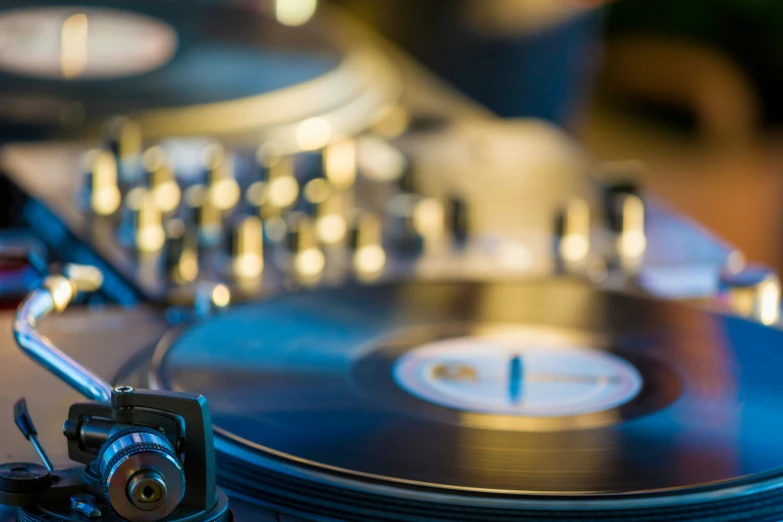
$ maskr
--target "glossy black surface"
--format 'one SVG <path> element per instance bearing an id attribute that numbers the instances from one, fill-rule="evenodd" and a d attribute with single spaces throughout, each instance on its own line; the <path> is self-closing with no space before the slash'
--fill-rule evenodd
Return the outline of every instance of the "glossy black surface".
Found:
<path id="1" fill-rule="evenodd" d="M 305 292 L 247 305 L 186 331 L 171 347 L 158 370 L 163 382 L 177 390 L 199 391 L 209 398 L 214 426 L 237 443 L 265 455 L 287 455 L 291 462 L 305 462 L 393 480 L 467 488 L 536 493 L 639 493 L 775 474 L 783 465 L 783 446 L 778 442 L 783 422 L 783 381 L 779 376 L 783 361 L 781 332 L 745 321 L 699 311 L 683 305 L 601 292 L 571 280 L 503 283 L 416 283 Z M 370 358 L 393 358 L 387 339 L 400 339 L 397 350 L 416 345 L 406 333 L 422 327 L 449 336 L 484 324 L 543 325 L 593 337 L 596 348 L 620 354 L 641 369 L 660 367 L 665 378 L 648 379 L 642 395 L 669 398 L 632 414 L 622 407 L 611 412 L 615 421 L 598 427 L 568 430 L 526 430 L 485 414 L 480 428 L 456 411 L 436 406 L 378 384 L 390 379 L 376 363 L 374 374 L 362 368 Z"/>

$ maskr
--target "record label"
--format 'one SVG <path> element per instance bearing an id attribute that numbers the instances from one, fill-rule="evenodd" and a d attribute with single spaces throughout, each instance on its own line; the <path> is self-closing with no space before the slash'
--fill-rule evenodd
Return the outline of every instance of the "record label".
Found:
<path id="1" fill-rule="evenodd" d="M 637 396 L 644 381 L 634 365 L 615 355 L 585 346 L 576 346 L 545 331 L 534 329 L 516 329 L 500 337 L 461 337 L 435 341 L 413 349 L 398 360 L 394 367 L 394 379 L 399 386 L 418 398 L 446 407 L 470 412 L 539 417 L 557 417 L 590 414 L 611 409 L 627 403 Z"/>
<path id="2" fill-rule="evenodd" d="M 162 21 L 146 16 L 121 10 L 77 7 L 37 7 L 0 12 L 0 69 L 19 75 L 53 79 L 106 79 L 132 76 L 155 70 L 169 62 L 176 51 L 178 38 L 174 28 Z"/>

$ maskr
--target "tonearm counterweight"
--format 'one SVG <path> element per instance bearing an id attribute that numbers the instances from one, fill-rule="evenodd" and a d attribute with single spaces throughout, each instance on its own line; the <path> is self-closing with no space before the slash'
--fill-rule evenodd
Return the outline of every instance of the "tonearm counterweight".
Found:
<path id="1" fill-rule="evenodd" d="M 128 386 L 114 387 L 63 353 L 37 329 L 37 322 L 51 312 L 61 312 L 79 292 L 96 290 L 101 284 L 101 273 L 92 268 L 70 265 L 61 274 L 48 277 L 40 288 L 31 293 L 19 307 L 14 327 L 17 343 L 27 355 L 89 399 L 71 406 L 64 428 L 70 459 L 84 465 L 61 470 L 54 469 L 40 444 L 23 398 L 15 406 L 15 422 L 40 455 L 44 465 L 16 462 L 0 466 L 0 503 L 19 507 L 18 521 L 89 520 L 152 522 L 160 520 L 199 522 L 231 520 L 227 497 L 216 485 L 212 427 L 206 398 L 195 394 L 134 389 Z"/>

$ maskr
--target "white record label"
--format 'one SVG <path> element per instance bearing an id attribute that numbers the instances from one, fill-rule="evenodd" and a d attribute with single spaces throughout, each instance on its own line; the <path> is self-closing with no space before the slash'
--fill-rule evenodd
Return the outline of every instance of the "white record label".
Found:
<path id="1" fill-rule="evenodd" d="M 170 61 L 176 51 L 178 39 L 176 32 L 169 24 L 147 16 L 114 9 L 73 7 L 34 7 L 0 12 L 0 69 L 18 75 L 55 79 L 108 79 L 138 75 L 158 68 Z"/>
<path id="2" fill-rule="evenodd" d="M 599 412 L 618 407 L 632 400 L 642 388 L 643 380 L 635 366 L 616 355 L 590 347 L 575 345 L 548 332 L 530 328 L 497 337 L 459 337 L 427 343 L 407 353 L 396 362 L 393 372 L 396 383 L 409 393 L 431 403 L 459 410 L 480 413 L 538 417 L 556 417 L 580 415 Z"/>

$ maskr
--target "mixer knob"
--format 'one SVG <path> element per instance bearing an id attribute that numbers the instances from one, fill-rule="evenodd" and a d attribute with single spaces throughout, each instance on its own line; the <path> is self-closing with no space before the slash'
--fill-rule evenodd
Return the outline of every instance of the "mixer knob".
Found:
<path id="1" fill-rule="evenodd" d="M 316 232 L 319 241 L 326 245 L 332 245 L 340 243 L 345 237 L 348 226 L 344 210 L 345 206 L 344 201 L 345 193 L 333 191 L 324 201 L 317 205 L 316 220 Z"/>
<path id="2" fill-rule="evenodd" d="M 141 130 L 136 124 L 126 117 L 119 117 L 109 120 L 107 127 L 107 134 L 108 148 L 115 157 L 118 165 L 118 171 L 121 181 L 125 183 L 132 183 L 137 179 L 139 172 L 139 160 L 142 148 L 142 141 Z"/>
<path id="3" fill-rule="evenodd" d="M 623 224 L 623 200 L 629 196 L 640 197 L 641 190 L 639 184 L 633 179 L 612 180 L 604 186 L 604 206 L 607 222 L 610 230 L 617 233 L 622 232 Z"/>
<path id="4" fill-rule="evenodd" d="M 314 178 L 305 184 L 300 204 L 300 209 L 315 220 L 317 237 L 323 244 L 330 245 L 340 243 L 345 236 L 347 229 L 347 223 L 345 215 L 346 192 L 335 189 L 331 183 L 323 178 Z"/>
<path id="5" fill-rule="evenodd" d="M 233 157 L 229 156 L 220 144 L 212 144 L 204 149 L 204 164 L 207 174 L 208 197 L 212 206 L 220 212 L 226 212 L 234 208 L 240 199 L 240 188 L 234 176 Z"/>
<path id="6" fill-rule="evenodd" d="M 352 252 L 353 266 L 357 274 L 362 278 L 380 273 L 386 263 L 386 254 L 382 244 L 382 223 L 376 216 L 367 212 L 357 212 L 354 217 L 349 235 L 349 246 Z"/>
<path id="7" fill-rule="evenodd" d="M 417 200 L 413 208 L 412 223 L 415 232 L 424 239 L 425 245 L 438 243 L 444 236 L 446 231 L 445 222 L 446 224 L 445 208 L 442 202 L 434 198 L 425 197 Z"/>
<path id="8" fill-rule="evenodd" d="M 117 161 L 112 153 L 104 151 L 92 151 L 85 156 L 87 174 L 86 179 L 86 190 L 89 207 L 93 214 L 101 216 L 108 216 L 114 214 L 121 205 L 121 194 L 118 184 Z"/>
<path id="9" fill-rule="evenodd" d="M 780 281 L 775 271 L 770 268 L 758 265 L 750 265 L 735 271 L 730 270 L 721 274 L 720 283 L 720 293 L 734 311 L 741 315 L 755 319 L 767 325 L 778 323 L 780 312 L 780 296 L 781 292 Z"/>
<path id="10" fill-rule="evenodd" d="M 293 158 L 289 156 L 277 158 L 269 165 L 268 174 L 268 181 L 266 185 L 265 196 L 265 211 L 270 216 L 280 215 L 284 211 L 292 207 L 296 202 L 299 195 L 299 185 L 297 180 L 294 175 L 293 162 Z"/>
<path id="11" fill-rule="evenodd" d="M 264 267 L 263 248 L 263 229 L 261 219 L 257 216 L 247 216 L 237 221 L 232 234 L 232 271 L 235 277 L 242 279 L 254 279 L 261 275 Z"/>
<path id="12" fill-rule="evenodd" d="M 128 192 L 124 201 L 122 221 L 120 225 L 120 234 L 123 242 L 143 253 L 151 253 L 159 251 L 165 242 L 165 233 L 162 223 L 162 216 L 151 193 L 142 187 L 137 187 Z"/>
<path id="13" fill-rule="evenodd" d="M 646 168 L 643 163 L 636 161 L 616 161 L 602 164 L 598 169 L 597 178 L 601 181 L 603 188 L 603 201 L 605 216 L 610 230 L 620 234 L 622 226 L 622 199 L 626 196 L 634 196 L 641 197 L 643 179 L 646 175 Z"/>
<path id="14" fill-rule="evenodd" d="M 638 195 L 626 194 L 617 198 L 619 228 L 616 246 L 620 259 L 632 263 L 641 259 L 646 249 L 647 243 L 645 228 L 645 209 L 643 201 Z"/>
<path id="15" fill-rule="evenodd" d="M 209 197 L 210 191 L 203 185 L 193 185 L 186 190 L 184 196 L 185 204 L 193 222 L 195 222 L 198 232 L 197 236 L 199 245 L 210 247 L 218 246 L 221 242 L 223 236 L 222 217 L 221 211 L 213 204 L 212 198 Z"/>
<path id="16" fill-rule="evenodd" d="M 601 176 L 604 180 L 604 208 L 609 229 L 616 234 L 617 241 L 616 246 L 618 256 L 623 264 L 638 264 L 646 249 L 647 244 L 645 230 L 645 207 L 643 202 L 641 184 L 645 168 L 643 164 L 633 161 L 609 163 L 601 167 L 602 172 Z"/>
<path id="17" fill-rule="evenodd" d="M 161 249 L 165 241 L 165 232 L 162 223 L 162 216 L 156 202 L 153 194 L 149 191 L 145 191 L 142 196 L 137 215 L 137 221 L 135 233 L 135 241 L 136 247 L 140 252 L 149 253 L 157 252 Z"/>
<path id="18" fill-rule="evenodd" d="M 587 202 L 580 198 L 576 198 L 571 200 L 557 217 L 555 228 L 555 257 L 558 271 L 565 269 L 572 268 L 586 260 L 590 251 L 590 211 Z"/>
<path id="19" fill-rule="evenodd" d="M 318 244 L 315 227 L 311 219 L 301 212 L 295 212 L 288 216 L 288 235 L 287 244 L 290 257 L 290 268 L 296 277 L 304 281 L 318 279 L 325 268 L 325 257 Z"/>
<path id="20" fill-rule="evenodd" d="M 159 147 L 153 147 L 146 150 L 142 160 L 145 181 L 145 185 L 151 193 L 158 207 L 162 213 L 167 214 L 172 213 L 179 205 L 181 197 L 181 192 L 175 176 L 174 172 L 168 164 L 163 150 Z"/>
<path id="21" fill-rule="evenodd" d="M 185 222 L 181 219 L 176 218 L 168 221 L 165 226 L 166 240 L 164 247 L 164 263 L 166 271 L 171 279 L 177 284 L 184 284 L 192 282 L 197 278 L 199 269 L 197 247 L 194 235 L 188 232 Z"/>

